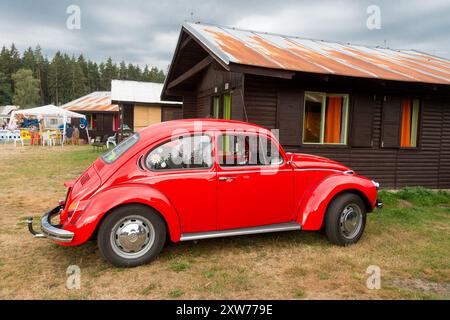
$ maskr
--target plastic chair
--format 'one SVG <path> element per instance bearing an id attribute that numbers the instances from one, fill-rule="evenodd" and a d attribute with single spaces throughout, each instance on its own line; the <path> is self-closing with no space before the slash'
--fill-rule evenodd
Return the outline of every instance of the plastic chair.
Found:
<path id="1" fill-rule="evenodd" d="M 22 146 L 24 146 L 24 142 L 21 136 L 20 131 L 21 130 L 16 130 L 12 132 L 10 136 L 14 143 L 15 148 L 17 146 L 17 142 L 20 141 Z"/>
<path id="2" fill-rule="evenodd" d="M 109 149 L 109 145 L 110 143 L 114 145 L 115 146 L 117 145 L 116 141 L 116 137 L 117 133 L 115 131 L 114 135 L 107 138 L 106 145 L 107 149 Z"/>
<path id="3" fill-rule="evenodd" d="M 106 145 L 104 141 L 102 141 L 102 137 L 100 136 L 96 136 L 96 137 L 93 143 L 92 142 L 93 150 L 94 151 L 96 150 L 99 151 L 101 147 L 102 151 Z"/>
<path id="4" fill-rule="evenodd" d="M 51 146 L 55 145 L 55 142 L 52 133 L 50 131 L 46 131 L 43 133 L 42 140 L 42 145 L 44 146 L 46 145 Z"/>

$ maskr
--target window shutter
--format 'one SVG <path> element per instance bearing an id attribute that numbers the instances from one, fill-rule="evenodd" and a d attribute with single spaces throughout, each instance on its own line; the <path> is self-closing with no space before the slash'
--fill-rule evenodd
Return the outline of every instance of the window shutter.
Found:
<path id="1" fill-rule="evenodd" d="M 382 121 L 381 144 L 381 148 L 398 148 L 400 145 L 400 137 L 402 106 L 402 99 L 399 97 L 389 97 L 389 96 L 384 99 L 383 103 L 382 112 Z"/>
<path id="2" fill-rule="evenodd" d="M 282 145 L 295 146 L 299 146 L 301 143 L 302 115 L 304 93 L 293 89 L 283 89 L 278 89 L 277 102 L 277 127 L 279 130 L 279 140 Z"/>
<path id="3" fill-rule="evenodd" d="M 351 138 L 351 147 L 373 147 L 373 121 L 375 113 L 376 107 L 376 103 L 375 99 L 373 95 L 356 95 L 351 97 L 353 101 L 352 106 L 352 112 L 351 119 L 352 117 Z"/>

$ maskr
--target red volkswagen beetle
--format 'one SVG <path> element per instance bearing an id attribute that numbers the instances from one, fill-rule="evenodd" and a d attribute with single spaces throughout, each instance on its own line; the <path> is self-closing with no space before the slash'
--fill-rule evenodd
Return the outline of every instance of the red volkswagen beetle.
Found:
<path id="1" fill-rule="evenodd" d="M 377 199 L 378 183 L 358 175 L 344 165 L 321 157 L 303 154 L 286 153 L 270 130 L 245 122 L 205 119 L 171 121 L 153 125 L 130 137 L 95 161 L 77 180 L 64 183 L 68 187 L 67 198 L 41 218 L 42 233 L 34 232 L 31 217 L 28 221 L 29 230 L 37 237 L 47 237 L 62 245 L 73 246 L 82 244 L 96 237 L 101 254 L 115 266 L 128 267 L 144 264 L 154 259 L 159 253 L 168 237 L 174 242 L 240 235 L 295 230 L 325 230 L 328 239 L 334 244 L 345 245 L 356 243 L 362 236 L 366 221 L 366 213 L 382 205 Z M 52 224 L 51 219 L 59 214 L 59 225 Z"/>

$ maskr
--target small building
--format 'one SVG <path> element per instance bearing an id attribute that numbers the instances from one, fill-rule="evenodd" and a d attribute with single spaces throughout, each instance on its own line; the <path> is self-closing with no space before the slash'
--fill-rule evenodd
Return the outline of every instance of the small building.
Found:
<path id="1" fill-rule="evenodd" d="M 412 50 L 398 50 L 308 39 L 212 25 L 185 23 L 182 28 L 162 94 L 163 99 L 183 102 L 183 118 L 210 117 L 248 121 L 272 129 L 278 129 L 280 141 L 286 150 L 325 156 L 348 165 L 359 173 L 380 181 L 384 187 L 393 188 L 418 185 L 434 188 L 450 188 L 450 60 Z"/>
<path id="2" fill-rule="evenodd" d="M 132 132 L 137 132 L 150 125 L 164 121 L 179 119 L 182 117 L 182 103 L 175 101 L 161 101 L 161 95 L 163 84 L 159 83 L 120 80 L 112 80 L 111 91 L 112 103 L 119 105 L 120 118 L 119 116 L 119 128 L 130 128 Z"/>
<path id="3" fill-rule="evenodd" d="M 118 129 L 119 121 L 119 109 L 118 105 L 111 102 L 111 91 L 96 91 L 60 106 L 65 109 L 86 115 L 89 134 L 91 138 L 108 136 L 112 136 Z M 87 140 L 87 135 L 85 130 L 80 130 L 80 137 Z"/>

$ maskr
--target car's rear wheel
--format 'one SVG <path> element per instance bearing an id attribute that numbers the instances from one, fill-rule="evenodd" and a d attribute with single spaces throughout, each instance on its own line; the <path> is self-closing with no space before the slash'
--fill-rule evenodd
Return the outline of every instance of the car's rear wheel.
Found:
<path id="1" fill-rule="evenodd" d="M 164 245 L 166 237 L 166 228 L 163 220 L 159 214 L 150 208 L 140 205 L 133 204 L 117 208 L 108 214 L 102 222 L 99 229 L 97 242 L 101 253 L 103 257 L 117 267 L 132 267 L 148 263 L 157 257 Z"/>
<path id="2" fill-rule="evenodd" d="M 364 201 L 357 195 L 352 193 L 344 193 L 332 200 L 327 210 L 325 220 L 325 231 L 329 241 L 335 244 L 343 246 L 355 243 L 360 239 L 364 231 L 366 222 L 366 209 Z"/>

